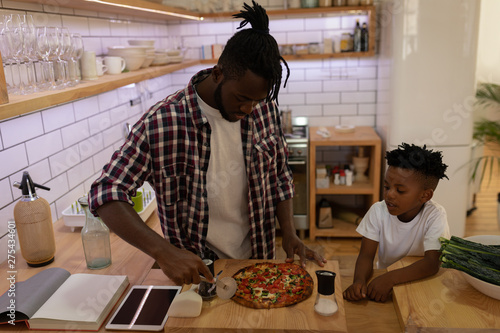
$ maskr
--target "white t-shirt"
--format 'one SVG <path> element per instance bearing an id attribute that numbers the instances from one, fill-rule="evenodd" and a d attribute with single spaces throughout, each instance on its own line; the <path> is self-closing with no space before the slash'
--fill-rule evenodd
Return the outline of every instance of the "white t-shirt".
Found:
<path id="1" fill-rule="evenodd" d="M 250 229 L 248 213 L 248 191 L 247 178 L 242 146 L 240 122 L 230 122 L 222 118 L 220 112 L 207 104 L 198 96 L 199 105 L 202 112 L 207 118 L 211 127 L 210 157 L 207 175 L 207 195 L 209 211 L 209 219 L 207 239 L 207 245 L 212 250 L 222 259 L 246 259 L 251 257 Z"/>
<path id="2" fill-rule="evenodd" d="M 431 200 L 426 203 L 422 209 L 413 220 L 405 223 L 400 221 L 397 216 L 390 215 L 384 200 L 376 203 L 372 206 L 362 220 L 356 231 L 365 237 L 379 243 L 377 268 L 385 268 L 402 258 L 406 256 L 423 256 L 425 251 L 432 250 L 440 250 L 439 236 L 449 238 L 449 228 L 445 209 L 439 204 Z"/>

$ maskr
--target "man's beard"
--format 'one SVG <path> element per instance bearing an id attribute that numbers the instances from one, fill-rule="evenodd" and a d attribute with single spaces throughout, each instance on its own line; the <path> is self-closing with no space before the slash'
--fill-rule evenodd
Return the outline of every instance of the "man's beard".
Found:
<path id="1" fill-rule="evenodd" d="M 217 108 L 224 119 L 230 122 L 235 122 L 239 120 L 230 119 L 230 117 L 228 113 L 225 109 L 222 102 L 222 83 L 223 85 L 222 81 L 217 87 L 214 93 L 214 98 L 216 105 Z"/>

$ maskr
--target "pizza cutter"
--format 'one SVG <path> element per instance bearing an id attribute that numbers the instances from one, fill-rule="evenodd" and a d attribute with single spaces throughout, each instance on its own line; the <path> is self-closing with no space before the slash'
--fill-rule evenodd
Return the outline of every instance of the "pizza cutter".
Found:
<path id="1" fill-rule="evenodd" d="M 221 299 L 225 300 L 229 299 L 234 296 L 235 293 L 237 288 L 237 284 L 234 278 L 230 277 L 224 277 L 221 279 L 216 281 L 216 290 L 217 296 Z"/>

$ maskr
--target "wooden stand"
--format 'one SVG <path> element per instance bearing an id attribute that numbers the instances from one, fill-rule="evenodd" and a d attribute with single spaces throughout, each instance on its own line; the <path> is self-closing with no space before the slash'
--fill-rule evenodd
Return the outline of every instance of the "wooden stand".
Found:
<path id="1" fill-rule="evenodd" d="M 334 228 L 322 229 L 318 229 L 316 225 L 316 195 L 367 195 L 371 198 L 369 201 L 370 205 L 379 201 L 380 193 L 381 153 L 381 140 L 372 127 L 356 127 L 354 132 L 350 133 L 337 133 L 333 127 L 327 128 L 331 135 L 329 138 L 324 138 L 316 133 L 319 127 L 310 127 L 310 149 L 309 153 L 310 173 L 310 214 L 309 231 L 310 239 L 314 241 L 316 237 L 361 237 L 355 230 L 357 225 L 334 219 Z M 351 186 L 330 184 L 328 188 L 316 189 L 316 148 L 322 146 L 359 146 L 368 147 L 370 156 L 368 182 L 364 183 L 358 183 L 354 182 Z"/>
<path id="2" fill-rule="evenodd" d="M 3 67 L 3 66 L 4 65 L 0 66 L 0 104 L 4 104 L 9 102 L 9 100 L 7 90 L 7 86 L 4 72 Z M 0 60 L 1 58 L 1 53 L 0 55 Z"/>

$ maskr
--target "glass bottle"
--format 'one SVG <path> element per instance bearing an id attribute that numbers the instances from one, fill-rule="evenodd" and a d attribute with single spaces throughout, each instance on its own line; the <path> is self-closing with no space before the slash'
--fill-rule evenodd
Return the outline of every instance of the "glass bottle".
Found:
<path id="1" fill-rule="evenodd" d="M 366 22 L 362 24 L 361 33 L 361 51 L 368 51 L 368 47 L 369 39 L 368 31 Z"/>
<path id="2" fill-rule="evenodd" d="M 336 273 L 330 271 L 322 270 L 318 270 L 315 272 L 318 280 L 317 296 L 314 307 L 315 312 L 321 315 L 326 316 L 330 316 L 338 311 L 338 305 L 336 301 L 335 294 L 335 281 Z"/>
<path id="3" fill-rule="evenodd" d="M 356 22 L 356 27 L 355 25 L 353 40 L 354 52 L 360 52 L 361 50 L 361 27 L 358 19 Z"/>
<path id="4" fill-rule="evenodd" d="M 82 197 L 77 200 L 85 212 L 86 220 L 81 233 L 82 240 L 87 266 L 90 269 L 101 269 L 109 266 L 111 263 L 110 232 L 108 227 L 104 224 L 100 218 L 93 215 L 90 211 L 88 205 L 87 197 Z"/>

